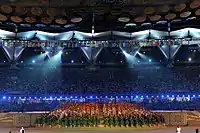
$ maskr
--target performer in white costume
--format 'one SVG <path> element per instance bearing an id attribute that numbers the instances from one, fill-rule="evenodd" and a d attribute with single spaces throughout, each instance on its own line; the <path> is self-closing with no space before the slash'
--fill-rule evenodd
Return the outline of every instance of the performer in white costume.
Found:
<path id="1" fill-rule="evenodd" d="M 20 132 L 21 133 L 25 133 L 25 131 L 23 127 L 21 127 Z"/>
<path id="2" fill-rule="evenodd" d="M 176 133 L 181 133 L 181 127 L 179 126 L 177 126 Z"/>

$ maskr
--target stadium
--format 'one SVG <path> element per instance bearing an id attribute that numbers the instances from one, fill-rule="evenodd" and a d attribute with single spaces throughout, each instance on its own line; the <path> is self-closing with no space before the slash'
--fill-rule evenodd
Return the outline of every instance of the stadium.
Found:
<path id="1" fill-rule="evenodd" d="M 0 126 L 0 133 L 9 132 L 18 132 L 21 127 L 25 128 L 26 132 L 31 133 L 39 133 L 46 132 L 50 133 L 73 132 L 121 132 L 130 132 L 134 133 L 139 132 L 151 133 L 153 132 L 164 133 L 175 132 L 180 133 L 179 128 L 185 133 L 199 132 L 198 128 L 200 124 L 200 40 L 200 0 L 158 0 L 139 0 L 135 1 L 125 0 L 76 0 L 72 1 L 56 0 L 0 0 L 0 7 Z"/>

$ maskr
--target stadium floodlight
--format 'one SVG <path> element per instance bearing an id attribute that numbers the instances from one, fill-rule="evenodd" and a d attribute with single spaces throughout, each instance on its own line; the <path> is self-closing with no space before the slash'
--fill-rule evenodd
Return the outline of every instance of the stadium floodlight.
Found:
<path id="1" fill-rule="evenodd" d="M 74 60 L 71 60 L 71 63 L 74 63 Z"/>
<path id="2" fill-rule="evenodd" d="M 188 58 L 188 61 L 192 61 L 192 59 L 190 58 Z"/>

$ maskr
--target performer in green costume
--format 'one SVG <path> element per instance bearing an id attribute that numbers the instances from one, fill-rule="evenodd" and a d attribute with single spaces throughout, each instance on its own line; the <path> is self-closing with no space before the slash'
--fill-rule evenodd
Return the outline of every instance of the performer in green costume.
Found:
<path id="1" fill-rule="evenodd" d="M 130 127 L 135 126 L 134 124 L 134 120 L 133 117 L 130 117 Z"/>
<path id="2" fill-rule="evenodd" d="M 119 121 L 117 117 L 115 115 L 114 120 L 114 125 L 115 127 L 119 126 Z"/>
<path id="3" fill-rule="evenodd" d="M 114 124 L 113 118 L 111 117 L 109 117 L 109 127 L 112 127 Z"/>
<path id="4" fill-rule="evenodd" d="M 104 123 L 104 127 L 107 127 L 109 125 L 109 121 L 108 118 L 105 118 Z"/>
<path id="5" fill-rule="evenodd" d="M 124 126 L 124 119 L 122 118 L 120 118 L 120 127 Z"/>
<path id="6" fill-rule="evenodd" d="M 125 119 L 125 127 L 129 127 L 129 119 Z"/>

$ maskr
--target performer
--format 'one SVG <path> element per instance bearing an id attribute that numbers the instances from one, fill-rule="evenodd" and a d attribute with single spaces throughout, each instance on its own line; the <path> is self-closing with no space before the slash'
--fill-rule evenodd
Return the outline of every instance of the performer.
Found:
<path id="1" fill-rule="evenodd" d="M 177 126 L 176 133 L 181 133 L 181 127 L 179 126 Z"/>
<path id="2" fill-rule="evenodd" d="M 25 131 L 23 127 L 21 127 L 20 132 L 21 133 L 25 133 Z"/>

